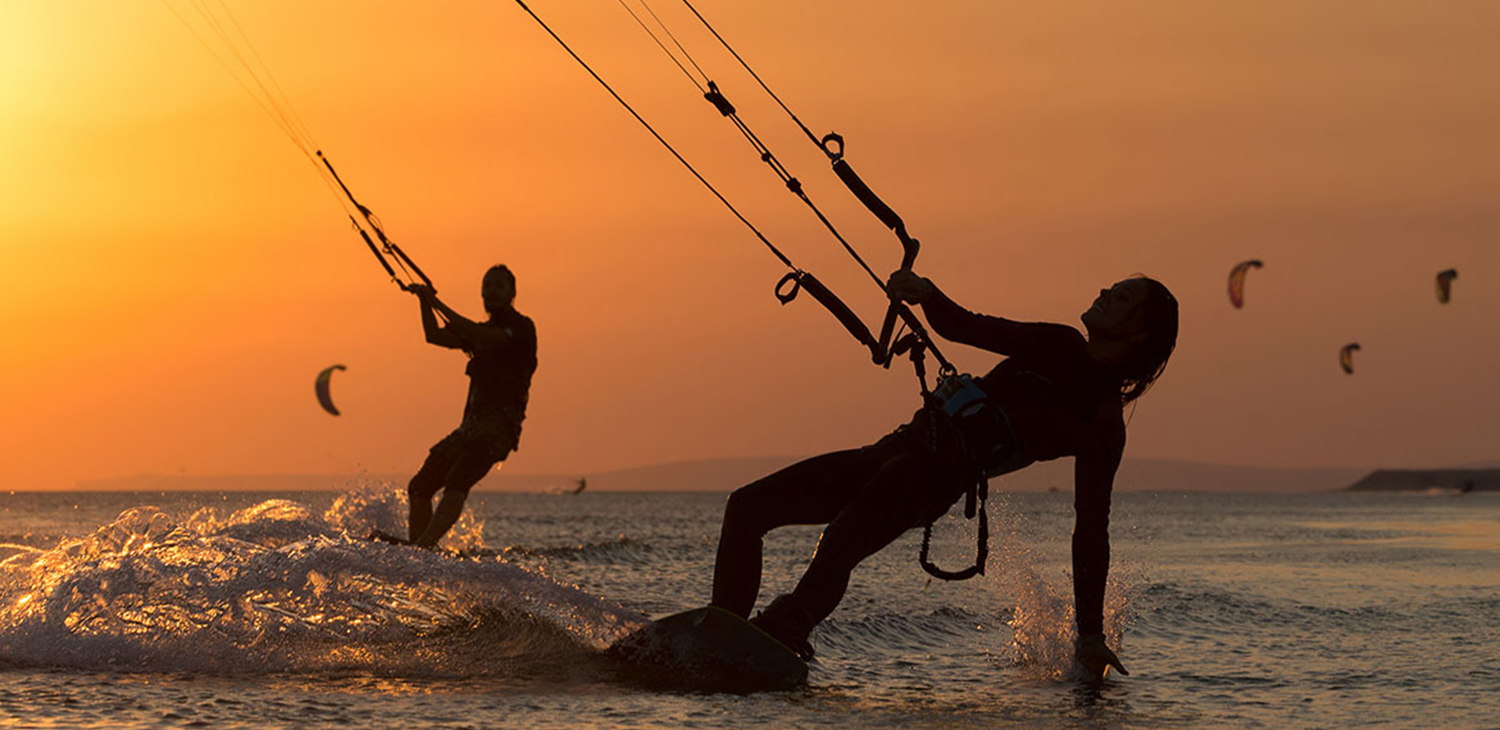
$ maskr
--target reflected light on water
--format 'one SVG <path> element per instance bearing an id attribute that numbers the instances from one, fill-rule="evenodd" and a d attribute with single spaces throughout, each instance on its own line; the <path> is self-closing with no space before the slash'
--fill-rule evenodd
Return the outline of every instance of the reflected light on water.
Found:
<path id="1" fill-rule="evenodd" d="M 1456 550 L 1500 550 L 1500 525 L 1488 520 L 1447 520 L 1436 522 L 1398 521 L 1365 521 L 1358 523 L 1332 522 L 1300 522 L 1299 526 L 1323 530 L 1380 533 L 1407 533 L 1396 535 L 1377 534 L 1367 537 L 1346 538 L 1339 541 L 1351 544 L 1388 544 Z"/>

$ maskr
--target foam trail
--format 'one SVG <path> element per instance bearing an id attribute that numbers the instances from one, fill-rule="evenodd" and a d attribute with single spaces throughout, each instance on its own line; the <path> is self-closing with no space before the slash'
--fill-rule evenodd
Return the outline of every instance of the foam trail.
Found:
<path id="1" fill-rule="evenodd" d="M 493 556 L 479 559 L 367 541 L 359 537 L 378 527 L 389 529 L 404 519 L 403 493 L 390 486 L 367 487 L 342 495 L 323 516 L 289 500 L 270 500 L 221 518 L 209 508 L 181 518 L 149 506 L 134 507 L 86 537 L 65 540 L 52 549 L 19 553 L 0 563 L 0 661 L 90 668 L 225 672 L 352 671 L 402 675 L 531 675 L 578 664 L 642 622 L 643 617 Z M 455 528 L 449 547 L 483 550 L 482 526 L 469 518 Z"/>

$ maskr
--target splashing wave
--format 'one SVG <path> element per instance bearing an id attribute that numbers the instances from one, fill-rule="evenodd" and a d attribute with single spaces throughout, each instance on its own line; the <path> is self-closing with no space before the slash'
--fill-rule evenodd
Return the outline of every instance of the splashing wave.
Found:
<path id="1" fill-rule="evenodd" d="M 291 500 L 269 500 L 221 518 L 211 507 L 180 517 L 147 505 L 130 508 L 86 537 L 64 540 L 51 549 L 21 551 L 0 562 L 0 664 L 59 665 L 90 669 L 241 673 L 358 671 L 401 676 L 533 675 L 576 664 L 642 623 L 644 617 L 517 566 L 483 548 L 482 526 L 466 515 L 442 547 L 490 555 L 480 559 L 362 540 L 371 530 L 399 528 L 405 513 L 404 494 L 391 486 L 366 486 L 340 496 L 323 516 Z"/>

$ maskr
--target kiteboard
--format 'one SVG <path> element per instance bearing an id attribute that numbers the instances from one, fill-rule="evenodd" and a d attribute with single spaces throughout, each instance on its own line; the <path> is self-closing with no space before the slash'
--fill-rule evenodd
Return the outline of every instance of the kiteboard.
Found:
<path id="1" fill-rule="evenodd" d="M 653 622 L 619 640 L 607 650 L 608 654 L 623 663 L 633 679 L 654 685 L 705 691 L 746 692 L 793 689 L 806 683 L 809 667 L 795 652 L 749 621 L 721 608 L 710 606 L 671 615 Z"/>
<path id="2" fill-rule="evenodd" d="M 378 530 L 374 530 L 368 535 L 367 539 L 371 541 L 375 541 L 398 545 L 412 545 L 412 542 L 403 538 Z"/>

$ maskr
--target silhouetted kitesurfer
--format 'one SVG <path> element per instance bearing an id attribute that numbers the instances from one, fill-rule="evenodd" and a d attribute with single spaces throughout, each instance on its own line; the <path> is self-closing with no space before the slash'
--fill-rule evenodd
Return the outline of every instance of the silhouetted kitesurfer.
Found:
<path id="1" fill-rule="evenodd" d="M 502 264 L 488 269 L 480 286 L 483 305 L 490 318 L 483 322 L 468 320 L 439 300 L 430 286 L 411 285 L 407 288 L 419 298 L 425 340 L 437 346 L 464 351 L 470 358 L 465 372 L 471 379 L 461 425 L 432 447 L 423 465 L 409 483 L 409 541 L 424 547 L 434 547 L 459 518 L 471 487 L 517 448 L 526 409 L 531 378 L 537 366 L 535 325 L 513 307 L 517 287 L 513 273 Z M 443 493 L 435 511 L 431 502 L 438 491 Z M 439 313 L 447 323 L 438 322 Z"/>
<path id="2" fill-rule="evenodd" d="M 1177 302 L 1165 286 L 1147 277 L 1130 278 L 1103 290 L 1081 318 L 1089 336 L 1063 324 L 1018 322 L 972 313 L 952 301 L 930 281 L 903 269 L 889 277 L 891 295 L 921 306 L 934 332 L 945 338 L 1007 356 L 985 376 L 964 382 L 979 388 L 988 413 L 965 409 L 962 418 L 950 417 L 941 403 L 920 409 L 909 422 L 869 446 L 812 457 L 735 491 L 726 505 L 715 569 L 712 604 L 747 618 L 755 604 L 761 579 L 763 535 L 784 525 L 827 523 L 811 562 L 793 592 L 777 598 L 751 621 L 806 657 L 811 656 L 810 632 L 841 602 L 854 567 L 908 530 L 937 520 L 981 478 L 1014 471 L 1035 462 L 1075 456 L 1075 525 L 1072 542 L 1078 661 L 1095 678 L 1111 667 L 1125 671 L 1103 636 L 1103 602 L 1109 563 L 1108 520 L 1113 479 L 1126 445 L 1123 406 L 1140 396 L 1160 376 L 1175 346 L 1178 320 Z M 944 397 L 941 383 L 934 401 Z"/>

